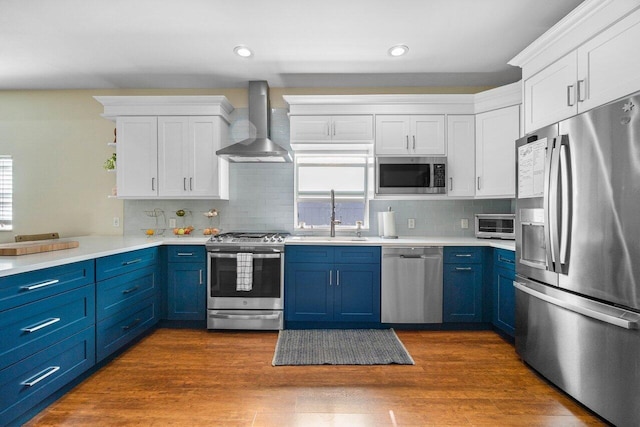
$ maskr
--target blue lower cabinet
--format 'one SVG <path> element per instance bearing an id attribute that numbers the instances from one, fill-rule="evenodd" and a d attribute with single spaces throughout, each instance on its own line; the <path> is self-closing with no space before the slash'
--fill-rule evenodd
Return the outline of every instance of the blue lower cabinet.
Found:
<path id="1" fill-rule="evenodd" d="M 483 322 L 483 247 L 444 247 L 443 291 L 443 322 Z"/>
<path id="2" fill-rule="evenodd" d="M 206 264 L 203 262 L 175 262 L 168 264 L 167 271 L 167 304 L 168 308 L 167 319 L 172 320 L 206 320 Z"/>
<path id="3" fill-rule="evenodd" d="M 0 425 L 7 425 L 33 408 L 61 388 L 95 365 L 95 328 L 92 326 L 86 329 L 11 365 L 0 370 L 0 421 Z"/>
<path id="4" fill-rule="evenodd" d="M 380 323 L 380 247 L 287 246 L 285 257 L 285 321 L 290 322 L 341 322 Z"/>
<path id="5" fill-rule="evenodd" d="M 493 325 L 512 337 L 515 337 L 515 289 L 513 285 L 515 278 L 515 256 L 514 252 L 500 249 L 494 249 L 493 296 Z"/>

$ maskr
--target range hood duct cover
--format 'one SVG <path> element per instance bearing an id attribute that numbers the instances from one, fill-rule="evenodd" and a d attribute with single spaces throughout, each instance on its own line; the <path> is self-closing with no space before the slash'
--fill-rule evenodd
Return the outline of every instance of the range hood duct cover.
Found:
<path id="1" fill-rule="evenodd" d="M 288 151 L 284 148 L 270 140 L 270 127 L 271 119 L 270 114 L 269 87 L 267 81 L 250 81 L 248 93 L 249 101 L 249 109 L 248 116 L 249 122 L 256 128 L 256 137 L 247 139 L 231 145 L 217 151 L 216 154 L 226 158 L 232 162 L 291 162 L 292 160 Z"/>

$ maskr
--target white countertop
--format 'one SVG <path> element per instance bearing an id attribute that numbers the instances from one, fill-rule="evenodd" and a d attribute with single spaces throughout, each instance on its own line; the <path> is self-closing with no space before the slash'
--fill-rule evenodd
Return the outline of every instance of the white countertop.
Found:
<path id="1" fill-rule="evenodd" d="M 0 256 L 0 277 L 76 262 L 107 256 L 129 251 L 164 245 L 204 245 L 209 237 L 150 237 L 94 236 L 84 236 L 63 239 L 79 241 L 77 248 L 19 256 Z M 379 237 L 367 237 L 363 240 L 353 240 L 353 236 L 339 236 L 335 238 L 316 236 L 309 239 L 297 239 L 293 236 L 287 240 L 286 244 L 301 245 L 362 245 L 392 247 L 430 246 L 486 246 L 510 250 L 515 250 L 515 241 L 510 241 L 454 237 L 401 237 L 397 239 L 383 239 Z"/>

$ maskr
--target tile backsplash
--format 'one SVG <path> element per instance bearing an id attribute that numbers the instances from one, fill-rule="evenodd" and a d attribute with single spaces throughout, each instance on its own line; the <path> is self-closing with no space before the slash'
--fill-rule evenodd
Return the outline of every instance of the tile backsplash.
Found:
<path id="1" fill-rule="evenodd" d="M 169 229 L 169 220 L 175 218 L 178 225 L 192 225 L 200 236 L 202 229 L 209 227 L 210 220 L 202 214 L 215 207 L 221 214 L 212 221 L 212 225 L 226 231 L 294 231 L 294 167 L 292 163 L 230 163 L 230 197 L 228 201 L 212 200 L 124 200 L 124 235 L 144 235 L 144 230 L 156 227 L 156 219 L 145 212 L 160 210 L 164 213 L 158 220 L 158 228 Z M 397 233 L 402 236 L 474 236 L 474 214 L 479 213 L 513 213 L 513 205 L 510 199 L 497 200 L 374 200 L 370 202 L 370 228 L 363 235 L 377 235 L 377 212 L 386 211 L 390 206 L 395 213 Z M 271 139 L 289 150 L 289 121 L 286 109 L 272 109 Z M 248 109 L 235 109 L 231 116 L 230 143 L 246 138 Z M 415 218 L 415 229 L 409 229 L 407 223 L 409 218 Z M 466 218 L 469 223 L 469 229 L 461 229 L 460 222 Z M 181 209 L 187 211 L 186 217 L 177 217 L 176 212 Z M 164 235 L 171 235 L 170 229 Z"/>

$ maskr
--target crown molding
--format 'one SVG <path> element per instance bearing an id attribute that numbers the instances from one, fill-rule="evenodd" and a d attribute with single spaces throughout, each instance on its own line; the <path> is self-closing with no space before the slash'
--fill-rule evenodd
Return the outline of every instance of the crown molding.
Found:
<path id="1" fill-rule="evenodd" d="M 235 109 L 225 96 L 94 96 L 94 98 L 104 106 L 103 117 L 112 120 L 119 116 L 133 116 L 150 115 L 154 116 L 173 115 L 212 116 L 220 116 L 230 123 L 230 113 Z"/>

